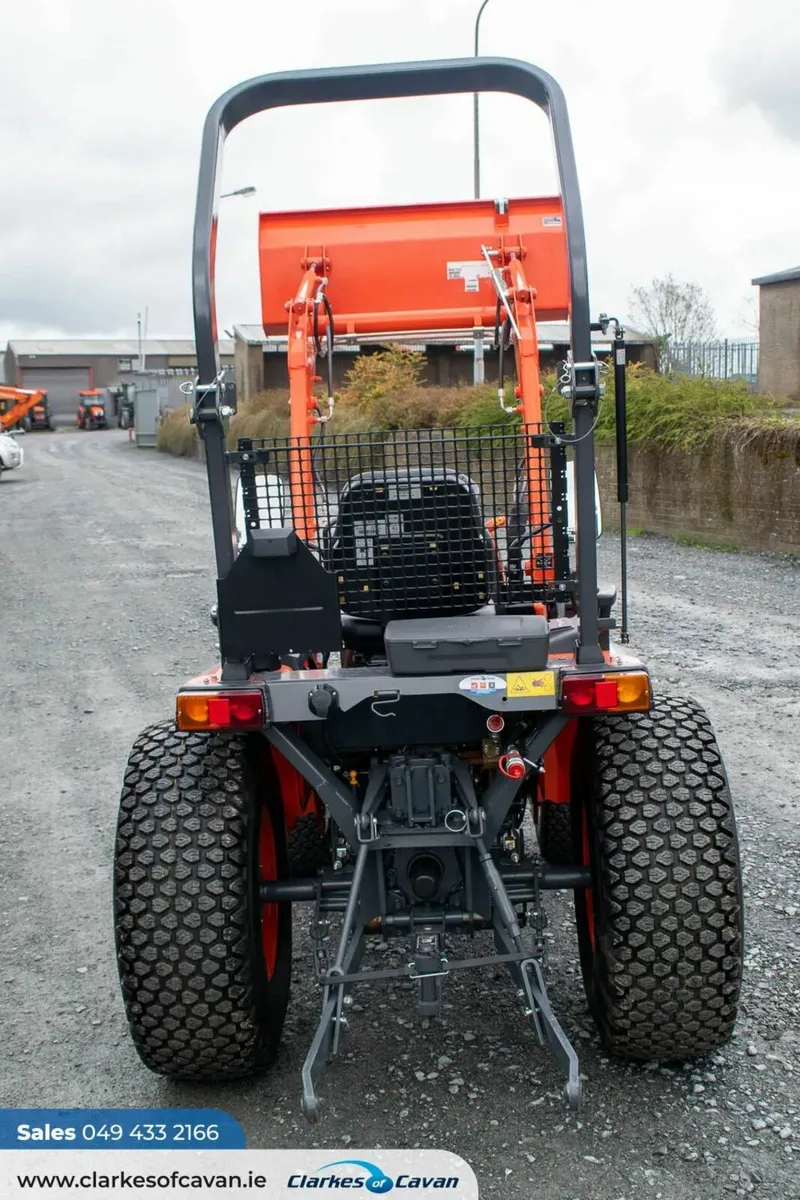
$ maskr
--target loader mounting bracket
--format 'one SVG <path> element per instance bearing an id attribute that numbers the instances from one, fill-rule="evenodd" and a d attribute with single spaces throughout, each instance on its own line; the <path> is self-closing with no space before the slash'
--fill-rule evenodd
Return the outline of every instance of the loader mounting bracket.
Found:
<path id="1" fill-rule="evenodd" d="M 575 363 L 570 364 L 570 396 L 573 406 L 586 405 L 593 405 L 598 402 L 601 394 L 599 371 L 599 365 L 596 361 Z"/>

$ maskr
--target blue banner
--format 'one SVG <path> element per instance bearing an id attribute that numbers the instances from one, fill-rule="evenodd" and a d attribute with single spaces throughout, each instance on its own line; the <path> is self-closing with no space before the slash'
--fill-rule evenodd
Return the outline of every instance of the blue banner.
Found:
<path id="1" fill-rule="evenodd" d="M 247 1148 L 245 1134 L 238 1121 L 224 1111 L 209 1109 L 0 1109 L 0 1150 L 24 1149 L 29 1150 L 127 1149 L 164 1150 L 234 1150 Z"/>

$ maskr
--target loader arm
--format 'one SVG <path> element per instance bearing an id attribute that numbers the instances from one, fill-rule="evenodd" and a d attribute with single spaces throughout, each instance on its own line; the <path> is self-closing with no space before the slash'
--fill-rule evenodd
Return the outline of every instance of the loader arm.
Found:
<path id="1" fill-rule="evenodd" d="M 0 390 L 0 429 L 5 430 L 10 429 L 17 425 L 36 404 L 44 402 L 45 393 L 41 390 L 25 390 L 3 385 Z"/>

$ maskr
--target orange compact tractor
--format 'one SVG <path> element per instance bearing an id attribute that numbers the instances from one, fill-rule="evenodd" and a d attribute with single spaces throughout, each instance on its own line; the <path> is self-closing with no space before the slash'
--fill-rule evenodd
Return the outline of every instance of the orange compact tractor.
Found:
<path id="1" fill-rule="evenodd" d="M 103 428 L 108 428 L 105 394 L 102 389 L 91 389 L 79 392 L 79 401 L 77 410 L 76 425 L 84 430 Z"/>
<path id="2" fill-rule="evenodd" d="M 52 415 L 49 402 L 48 391 L 43 391 L 39 402 L 33 405 L 28 414 L 29 429 L 43 429 L 52 431 L 54 427 L 52 419 Z"/>
<path id="3" fill-rule="evenodd" d="M 614 326 L 619 501 L 625 505 L 625 342 L 619 323 L 590 317 L 582 209 L 564 96 L 555 81 L 533 65 L 499 58 L 271 74 L 237 86 L 211 107 L 203 137 L 194 234 L 193 281 L 198 372 L 191 415 L 204 444 L 216 560 L 220 663 L 178 689 L 176 713 L 139 735 L 125 771 L 116 848 L 115 921 L 122 990 L 134 1044 L 149 1068 L 176 1079 L 231 1079 L 268 1067 L 275 1057 L 290 996 L 292 904 L 312 904 L 313 975 L 321 990 L 321 1015 L 302 1072 L 302 1110 L 314 1119 L 323 1064 L 338 1051 L 357 987 L 394 978 L 414 985 L 421 1016 L 437 1016 L 448 975 L 461 970 L 486 971 L 486 1022 L 496 1022 L 497 967 L 507 968 L 522 1012 L 563 1073 L 568 1103 L 580 1104 L 578 1058 L 547 998 L 543 893 L 574 891 L 580 965 L 588 1003 L 608 1052 L 650 1063 L 701 1056 L 731 1037 L 742 971 L 742 896 L 734 815 L 721 753 L 705 712 L 691 699 L 658 693 L 622 631 L 614 638 L 616 588 L 598 587 L 593 433 L 604 392 L 591 330 Z M 250 115 L 277 106 L 490 90 L 514 93 L 535 102 L 549 117 L 557 153 L 561 194 L 543 198 L 263 214 L 258 235 L 265 332 L 287 335 L 291 427 L 284 438 L 226 440 L 236 394 L 220 365 L 214 297 L 219 172 L 225 135 Z M 483 428 L 338 429 L 330 367 L 337 339 L 423 340 L 444 332 L 462 340 L 493 333 L 503 354 L 497 423 Z M 537 335 L 538 320 L 570 322 L 572 346 L 561 377 L 571 419 L 554 426 L 543 407 Z M 396 955 L 369 962 L 376 937 L 396 944 Z M 538 826 L 538 854 L 522 829 L 531 816 Z"/>

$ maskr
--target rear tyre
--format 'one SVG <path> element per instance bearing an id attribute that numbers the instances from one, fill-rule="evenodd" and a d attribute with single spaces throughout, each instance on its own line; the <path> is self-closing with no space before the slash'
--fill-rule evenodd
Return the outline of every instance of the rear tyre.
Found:
<path id="1" fill-rule="evenodd" d="M 178 1079 L 232 1079 L 262 1070 L 272 1062 L 278 1046 L 288 1002 L 291 964 L 291 906 L 260 903 L 259 880 L 285 877 L 286 867 L 283 819 L 274 787 L 259 788 L 250 744 L 239 736 L 178 731 L 170 721 L 149 727 L 136 740 L 125 771 L 116 841 L 114 902 L 118 966 L 128 1022 L 139 1056 L 152 1071 Z"/>
<path id="2" fill-rule="evenodd" d="M 552 865 L 572 865 L 576 862 L 572 828 L 573 821 L 570 804 L 545 800 L 538 805 L 537 827 L 537 837 L 542 857 Z"/>
<path id="3" fill-rule="evenodd" d="M 289 873 L 292 877 L 306 878 L 315 876 L 319 869 L 330 862 L 330 847 L 316 813 L 298 817 L 288 834 L 287 841 L 287 853 Z"/>
<path id="4" fill-rule="evenodd" d="M 575 893 L 578 937 L 584 986 L 603 1043 L 611 1053 L 631 1060 L 672 1061 L 701 1055 L 729 1041 L 735 1023 L 742 970 L 743 944 L 742 884 L 734 814 L 723 761 L 710 723 L 703 709 L 691 700 L 663 698 L 649 712 L 596 720 L 586 728 L 584 802 L 575 806 L 575 851 L 592 872 L 592 888 Z"/>

